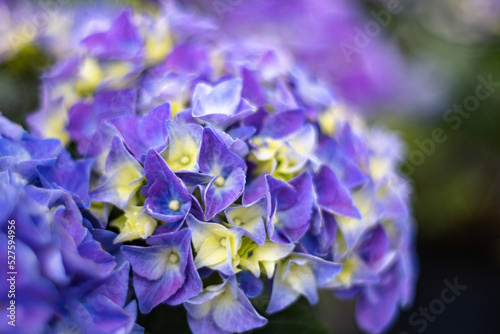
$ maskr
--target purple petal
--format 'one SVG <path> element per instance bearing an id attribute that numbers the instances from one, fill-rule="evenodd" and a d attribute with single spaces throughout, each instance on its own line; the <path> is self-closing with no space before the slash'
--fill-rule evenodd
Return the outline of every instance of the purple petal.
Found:
<path id="1" fill-rule="evenodd" d="M 241 139 L 239 140 L 245 141 L 250 138 L 256 133 L 256 129 L 254 127 L 248 126 L 241 126 L 243 127 L 239 127 L 231 129 L 228 133 L 228 135 L 236 140 L 237 139 Z"/>
<path id="2" fill-rule="evenodd" d="M 359 247 L 357 251 L 359 255 L 368 265 L 373 264 L 380 260 L 387 252 L 389 249 L 389 239 L 383 227 L 378 224 L 376 227 L 366 233 L 360 243 Z"/>
<path id="3" fill-rule="evenodd" d="M 31 157 L 31 159 L 46 159 L 55 158 L 61 153 L 62 149 L 61 142 L 56 139 L 40 139 L 30 135 L 24 134 L 22 142 L 22 146 L 27 150 Z"/>
<path id="4" fill-rule="evenodd" d="M 175 174 L 185 183 L 191 185 L 195 185 L 208 184 L 213 178 L 212 176 L 205 174 L 201 173 L 189 172 L 176 172 Z"/>
<path id="5" fill-rule="evenodd" d="M 142 176 L 143 174 L 142 167 L 132 155 L 128 151 L 119 137 L 115 136 L 112 141 L 110 150 L 106 162 L 106 174 L 111 176 L 95 189 L 90 192 L 91 200 L 97 202 L 104 202 L 111 203 L 122 209 L 126 207 L 131 197 L 140 186 L 142 182 Z"/>
<path id="6" fill-rule="evenodd" d="M 106 159 L 106 172 L 110 174 L 115 173 L 119 170 L 125 166 L 130 165 L 134 166 L 137 169 L 142 169 L 140 165 L 137 161 L 129 152 L 125 147 L 123 141 L 117 136 L 115 136 L 112 141 L 110 150 L 108 155 Z"/>
<path id="7" fill-rule="evenodd" d="M 345 186 L 350 189 L 361 186 L 370 179 L 364 174 L 361 171 L 353 161 L 346 155 L 342 154 L 342 150 L 337 142 L 333 139 L 329 137 L 324 137 L 319 141 L 317 150 L 316 152 L 321 161 L 331 168 L 339 177 Z"/>
<path id="8" fill-rule="evenodd" d="M 113 23 L 111 28 L 107 32 L 97 33 L 88 37 L 82 41 L 82 43 L 94 57 L 102 59 L 137 59 L 141 54 L 143 47 L 143 42 L 140 37 L 138 30 L 131 22 L 132 16 L 131 10 L 125 10 Z"/>
<path id="9" fill-rule="evenodd" d="M 172 226 L 174 230 L 178 229 L 185 218 L 191 207 L 191 198 L 184 187 L 179 183 L 177 186 L 172 183 L 157 180 L 149 190 L 149 195 L 145 202 L 145 206 L 147 209 L 149 214 L 154 217 L 167 223 L 173 224 L 177 227 Z"/>
<path id="10" fill-rule="evenodd" d="M 143 155 L 146 155 L 150 148 L 160 149 L 166 144 L 167 138 L 167 130 L 165 125 L 161 126 L 161 124 L 165 124 L 170 117 L 170 106 L 168 103 L 151 110 L 149 113 L 142 117 L 138 116 L 126 116 L 113 119 L 110 121 L 119 131 L 123 138 L 126 145 L 139 161 Z"/>
<path id="11" fill-rule="evenodd" d="M 168 256 L 171 251 L 177 251 L 177 249 L 173 249 L 172 245 L 156 245 L 148 247 L 130 246 L 124 246 L 120 248 L 131 264 L 134 272 L 146 279 L 151 280 L 157 280 L 162 277 L 167 269 L 168 264 Z"/>
<path id="12" fill-rule="evenodd" d="M 206 189 L 204 194 L 205 210 L 205 219 L 208 220 L 226 208 L 237 200 L 241 195 L 243 191 L 245 182 L 245 175 L 242 169 L 235 169 L 226 177 L 223 186 L 216 185 L 220 177 L 217 177 L 212 180 Z"/>
<path id="13" fill-rule="evenodd" d="M 215 322 L 212 317 L 208 316 L 200 318 L 195 318 L 188 312 L 188 321 L 191 331 L 195 334 L 231 334 L 233 331 L 225 331 L 218 327 L 218 326 Z"/>
<path id="14" fill-rule="evenodd" d="M 261 198 L 267 194 L 268 188 L 267 182 L 265 174 L 261 174 L 251 181 L 246 183 L 243 195 L 243 199 L 242 203 L 245 205 L 249 205 L 256 202 Z"/>
<path id="15" fill-rule="evenodd" d="M 240 285 L 243 290 L 248 297 L 253 298 L 259 296 L 263 289 L 263 284 L 260 278 L 254 276 L 251 272 L 247 271 L 243 271 L 237 274 L 237 277 L 238 275 Z"/>
<path id="16" fill-rule="evenodd" d="M 193 94 L 192 103 L 195 107 L 193 109 L 193 116 L 197 117 L 201 117 L 209 115 L 224 115 L 229 117 L 236 113 L 239 104 L 241 99 L 242 83 L 241 79 L 235 78 L 230 80 L 224 81 L 213 87 L 203 83 L 201 83 L 196 86 Z"/>
<path id="17" fill-rule="evenodd" d="M 142 313 L 149 313 L 154 307 L 167 300 L 180 288 L 184 282 L 183 274 L 179 270 L 173 269 L 166 270 L 164 274 L 158 280 L 152 281 L 137 275 L 134 278 L 134 286 L 139 302 L 139 307 Z"/>
<path id="18" fill-rule="evenodd" d="M 319 256 L 326 256 L 330 251 L 331 246 L 337 234 L 337 224 L 333 214 L 317 209 L 313 211 L 312 222 L 319 222 L 320 225 L 317 230 L 312 228 L 301 238 L 300 242 L 311 254 Z"/>
<path id="19" fill-rule="evenodd" d="M 82 102 L 78 102 L 69 109 L 69 120 L 68 131 L 73 139 L 77 142 L 77 149 L 80 154 L 85 154 L 87 151 L 91 140 L 98 128 L 98 120 L 97 116 L 93 111 L 92 105 Z"/>
<path id="20" fill-rule="evenodd" d="M 104 281 L 105 282 L 96 289 L 91 293 L 96 296 L 104 296 L 110 299 L 115 304 L 120 306 L 124 306 L 126 301 L 128 291 L 129 281 L 130 264 L 128 262 L 124 262 L 120 267 L 115 269 Z"/>
<path id="21" fill-rule="evenodd" d="M 366 153 L 367 148 L 366 147 L 362 140 L 353 133 L 350 125 L 347 122 L 339 131 L 337 135 L 339 146 L 345 155 L 349 157 L 354 161 L 358 161 L 362 160 Z"/>
<path id="22" fill-rule="evenodd" d="M 242 68 L 243 87 L 242 92 L 242 96 L 250 101 L 258 107 L 262 107 L 266 105 L 266 100 L 264 95 L 261 89 L 260 84 L 256 76 L 256 74 L 246 68 Z"/>
<path id="23" fill-rule="evenodd" d="M 208 55 L 207 50 L 205 50 L 204 46 L 191 43 L 178 45 L 170 54 L 161 68 L 168 72 L 177 73 L 187 75 L 193 74 L 198 75 L 208 74 L 213 70 Z"/>
<path id="24" fill-rule="evenodd" d="M 187 265 L 185 271 L 185 280 L 183 284 L 175 293 L 175 294 L 168 298 L 169 299 L 165 302 L 170 305 L 176 305 L 180 304 L 193 297 L 197 295 L 201 292 L 202 288 L 202 282 L 199 274 L 195 267 L 193 257 L 190 251 L 190 255 L 187 259 Z"/>
<path id="25" fill-rule="evenodd" d="M 95 94 L 93 106 L 94 111 L 98 116 L 101 121 L 107 120 L 116 117 L 127 115 L 135 115 L 137 94 L 137 90 L 133 88 L 116 91 L 113 90 L 109 91 L 101 91 Z"/>
<path id="26" fill-rule="evenodd" d="M 280 311 L 284 309 L 296 301 L 300 295 L 299 293 L 287 287 L 286 285 L 276 278 L 275 278 L 273 282 L 271 297 L 269 304 L 266 310 L 267 313 L 272 314 Z M 274 276 L 277 277 L 277 275 Z"/>
<path id="27" fill-rule="evenodd" d="M 123 246 L 122 250 L 131 263 L 135 274 L 134 279 L 134 285 L 139 301 L 139 305 L 142 312 L 147 313 L 154 307 L 160 303 L 166 303 L 172 305 L 176 305 L 181 303 L 199 293 L 202 287 L 200 278 L 194 266 L 193 257 L 191 249 L 191 236 L 189 228 L 177 232 L 153 236 L 148 239 L 148 243 L 154 245 L 147 247 Z M 174 251 L 177 257 L 173 263 L 170 258 Z"/>
<path id="28" fill-rule="evenodd" d="M 12 122 L 8 119 L 2 115 L 0 115 L 0 133 L 5 137 L 11 140 L 16 141 L 20 140 L 25 131 L 22 127 L 17 124 Z"/>
<path id="29" fill-rule="evenodd" d="M 191 198 L 186 189 L 180 180 L 169 168 L 165 162 L 155 150 L 149 150 L 145 164 L 146 176 L 148 180 L 148 196 L 146 200 L 145 205 L 152 216 L 168 223 L 175 223 L 182 222 L 189 211 L 191 206 Z"/>
<path id="30" fill-rule="evenodd" d="M 203 219 L 204 221 L 204 214 L 203 209 L 201 205 L 196 197 L 192 195 L 191 197 L 192 201 L 192 205 L 191 207 L 190 214 L 194 216 L 197 219 L 202 221 Z"/>
<path id="31" fill-rule="evenodd" d="M 313 200 L 312 179 L 309 173 L 302 173 L 287 184 L 269 176 L 267 177 L 270 193 L 269 204 L 271 218 L 267 224 L 267 229 L 269 237 L 272 241 L 283 243 L 294 243 L 302 237 L 309 227 L 312 214 Z"/>
<path id="32" fill-rule="evenodd" d="M 104 250 L 99 242 L 95 241 L 90 232 L 86 229 L 86 234 L 84 238 L 77 248 L 80 255 L 85 258 L 91 260 L 100 266 L 104 272 L 109 272 L 116 266 L 116 262 L 114 261 L 114 257 Z"/>
<path id="33" fill-rule="evenodd" d="M 82 301 L 89 313 L 92 321 L 97 328 L 103 332 L 114 332 L 124 330 L 134 322 L 135 318 L 131 319 L 131 317 L 123 308 L 123 306 L 116 304 L 107 297 L 101 295 L 97 295 L 90 298 L 86 298 Z M 80 315 L 80 312 L 75 312 L 77 317 Z M 95 332 L 95 329 L 90 331 Z"/>
<path id="34" fill-rule="evenodd" d="M 323 287 L 335 277 L 340 272 L 342 268 L 342 264 L 338 263 L 331 262 L 308 254 L 304 254 L 301 256 L 307 257 L 312 268 L 314 272 L 317 285 L 319 288 Z"/>
<path id="35" fill-rule="evenodd" d="M 209 128 L 204 128 L 202 146 L 201 146 L 199 162 L 201 172 L 207 174 L 213 175 L 214 176 L 219 175 L 226 177 L 235 169 L 239 168 L 245 171 L 246 169 L 246 164 L 242 159 L 233 153 L 227 148 L 219 137 Z"/>
<path id="36" fill-rule="evenodd" d="M 248 299 L 243 292 L 237 285 L 235 276 L 228 278 L 228 283 L 226 286 L 226 293 L 230 294 L 231 298 L 226 298 L 223 300 L 218 301 L 216 306 L 213 310 L 213 318 L 216 324 L 223 330 L 230 332 L 242 332 L 264 326 L 267 322 L 267 320 L 258 314 Z"/>
<path id="37" fill-rule="evenodd" d="M 360 213 L 354 205 L 351 197 L 347 189 L 341 185 L 334 172 L 329 168 L 325 166 L 322 166 L 314 179 L 318 205 L 324 209 L 336 214 L 348 217 L 357 218 L 361 218 Z"/>
<path id="38" fill-rule="evenodd" d="M 297 201 L 297 194 L 294 188 L 289 184 L 285 182 L 268 175 L 266 178 L 267 183 L 271 201 L 279 198 L 279 201 L 277 201 L 277 208 L 270 207 L 273 209 L 280 210 L 285 210 L 289 209 L 293 207 Z"/>
<path id="39" fill-rule="evenodd" d="M 39 166 L 38 168 L 42 182 L 46 188 L 60 189 L 64 189 L 73 194 L 76 200 L 81 201 L 86 208 L 90 207 L 89 189 L 90 171 L 95 160 L 81 160 L 76 162 L 65 152 L 59 156 L 54 166 Z"/>
<path id="40" fill-rule="evenodd" d="M 380 283 L 372 285 L 368 285 L 358 296 L 356 304 L 356 318 L 360 327 L 367 332 L 378 333 L 384 332 L 395 318 L 401 296 L 400 295 L 398 278 L 392 270 L 381 276 Z"/>
<path id="41" fill-rule="evenodd" d="M 282 138 L 293 133 L 301 128 L 306 121 L 305 114 L 304 110 L 300 109 L 296 110 L 290 110 L 272 114 L 265 119 L 263 127 L 261 131 L 261 135 L 274 138 Z"/>

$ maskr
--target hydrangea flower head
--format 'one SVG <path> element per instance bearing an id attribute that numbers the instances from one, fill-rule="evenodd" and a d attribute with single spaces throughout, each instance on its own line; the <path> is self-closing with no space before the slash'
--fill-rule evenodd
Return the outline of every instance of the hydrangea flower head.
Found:
<path id="1" fill-rule="evenodd" d="M 331 86 L 310 75 L 284 50 L 221 42 L 210 37 L 211 24 L 202 18 L 194 26 L 192 17 L 167 4 L 154 16 L 126 9 L 96 29 L 77 29 L 83 22 L 75 22 L 72 39 L 81 45 L 58 61 L 43 78 L 42 108 L 28 119 L 34 133 L 41 137 L 55 137 L 75 150 L 76 161 L 51 139 L 36 139 L 3 122 L 8 141 L 0 143 L 0 166 L 8 166 L 29 183 L 26 191 L 50 213 L 61 259 L 56 286 L 82 286 L 77 304 L 66 306 L 88 316 L 85 325 L 129 332 L 138 328 L 134 325 L 136 300 L 141 313 L 148 313 L 161 304 L 184 306 L 188 321 L 193 333 L 234 333 L 247 331 L 266 325 L 267 319 L 252 306 L 252 298 L 267 293 L 269 314 L 283 310 L 303 295 L 312 305 L 318 302 L 318 289 L 329 289 L 340 295 L 357 298 L 357 315 L 360 326 L 368 332 L 378 332 L 388 327 L 399 307 L 409 303 L 414 280 L 413 223 L 408 207 L 409 190 L 406 180 L 396 171 L 401 155 L 398 139 L 385 130 L 368 128 L 358 115 L 338 98 Z M 99 294 L 108 298 L 99 302 L 111 319 L 103 319 L 95 305 Z M 127 294 L 129 270 L 134 291 Z M 32 139 L 40 143 L 40 151 L 33 150 Z"/>

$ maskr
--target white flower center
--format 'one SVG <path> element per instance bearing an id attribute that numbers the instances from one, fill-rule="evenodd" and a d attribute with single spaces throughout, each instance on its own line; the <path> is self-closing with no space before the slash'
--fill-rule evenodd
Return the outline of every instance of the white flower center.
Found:
<path id="1" fill-rule="evenodd" d="M 179 200 L 174 200 L 170 201 L 168 206 L 171 211 L 179 211 L 181 207 L 181 204 Z"/>
<path id="2" fill-rule="evenodd" d="M 168 260 L 170 263 L 175 264 L 179 262 L 180 258 L 178 254 L 174 252 L 171 252 L 168 256 Z"/>

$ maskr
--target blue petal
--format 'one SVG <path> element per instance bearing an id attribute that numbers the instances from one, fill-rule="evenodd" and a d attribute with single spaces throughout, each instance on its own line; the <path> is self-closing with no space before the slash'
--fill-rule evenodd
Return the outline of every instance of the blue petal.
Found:
<path id="1" fill-rule="evenodd" d="M 365 233 L 360 242 L 357 252 L 359 255 L 368 265 L 376 263 L 379 260 L 386 254 L 389 249 L 389 245 L 390 241 L 383 227 L 378 225 L 371 230 Z"/>
<path id="2" fill-rule="evenodd" d="M 242 82 L 240 78 L 236 78 L 224 81 L 213 87 L 203 83 L 199 83 L 195 88 L 192 100 L 193 109 L 192 114 L 195 118 L 199 118 L 211 123 L 221 126 L 226 126 L 242 118 L 255 111 L 255 108 L 246 101 L 241 98 L 242 86 Z"/>
<path id="3" fill-rule="evenodd" d="M 300 294 L 292 289 L 288 288 L 281 280 L 277 279 L 277 272 L 273 281 L 271 297 L 269 304 L 266 310 L 267 313 L 272 314 L 280 311 L 284 309 L 295 302 L 299 298 Z"/>
<path id="4" fill-rule="evenodd" d="M 146 158 L 145 169 L 148 185 L 147 189 L 143 189 L 143 193 L 147 193 L 147 197 L 145 205 L 152 216 L 168 223 L 177 223 L 182 222 L 189 211 L 191 207 L 191 198 L 185 187 L 180 180 L 169 168 L 165 162 L 156 151 L 150 150 Z"/>
<path id="5" fill-rule="evenodd" d="M 131 264 L 135 273 L 149 280 L 159 280 L 166 271 L 169 264 L 166 258 L 168 254 L 172 251 L 173 246 L 161 246 L 157 245 L 155 246 L 146 247 L 132 246 L 122 246 L 121 250 L 127 258 Z"/>
<path id="6" fill-rule="evenodd" d="M 213 130 L 207 127 L 203 132 L 203 139 L 200 154 L 199 163 L 201 172 L 209 175 L 227 177 L 231 172 L 233 170 L 238 168 L 246 171 L 246 163 L 239 157 L 230 151 L 219 137 L 215 134 Z"/>
<path id="7" fill-rule="evenodd" d="M 359 219 L 361 216 L 359 212 L 355 206 L 349 193 L 345 187 L 343 187 L 332 170 L 326 166 L 322 166 L 314 178 L 314 182 L 317 195 L 317 201 L 319 206 L 333 213 L 340 215 Z"/>
<path id="8" fill-rule="evenodd" d="M 74 161 L 67 152 L 63 152 L 59 157 L 53 166 L 40 166 L 38 168 L 42 182 L 46 188 L 60 189 L 64 189 L 73 195 L 76 201 L 82 202 L 84 207 L 90 207 L 89 188 L 90 173 L 94 160 L 86 160 Z"/>
<path id="9" fill-rule="evenodd" d="M 132 265 L 134 273 L 134 285 L 139 301 L 139 306 L 142 312 L 147 313 L 153 308 L 160 303 L 166 303 L 172 305 L 176 305 L 196 295 L 200 292 L 202 287 L 201 280 L 194 266 L 191 248 L 191 235 L 189 229 L 184 229 L 177 232 L 153 236 L 147 241 L 154 246 L 147 247 L 123 246 L 122 251 L 129 260 Z M 178 258 L 177 262 L 170 262 L 171 251 L 176 253 Z"/>
<path id="10" fill-rule="evenodd" d="M 313 213 L 312 222 L 316 222 L 320 225 L 315 229 L 311 228 L 300 240 L 301 244 L 304 245 L 308 252 L 314 255 L 321 256 L 327 256 L 331 250 L 331 246 L 337 234 L 337 224 L 333 214 L 322 211 L 316 208 Z"/>
<path id="11" fill-rule="evenodd" d="M 244 271 L 237 274 L 239 281 L 241 287 L 247 296 L 251 298 L 257 297 L 262 292 L 263 288 L 263 284 L 260 278 L 254 276 L 251 272 L 247 271 Z"/>
<path id="12" fill-rule="evenodd" d="M 117 18 L 116 18 L 108 32 L 97 33 L 86 38 L 81 43 L 88 48 L 89 53 L 98 58 L 103 59 L 139 59 L 143 48 L 143 42 L 139 34 L 138 28 L 132 24 L 132 10 L 126 10 Z"/>
<path id="13" fill-rule="evenodd" d="M 130 265 L 128 262 L 124 262 L 121 266 L 117 268 L 112 272 L 97 289 L 93 290 L 92 295 L 97 296 L 104 296 L 110 299 L 115 304 L 120 306 L 124 306 L 127 298 L 129 283 L 129 279 Z"/>
<path id="14" fill-rule="evenodd" d="M 389 271 L 380 278 L 380 283 L 368 286 L 362 290 L 357 299 L 356 306 L 356 318 L 360 327 L 367 332 L 378 333 L 384 332 L 395 318 L 401 297 L 399 287 L 400 287 L 397 275 L 394 271 Z"/>
<path id="15" fill-rule="evenodd" d="M 235 169 L 226 177 L 223 186 L 216 185 L 217 177 L 212 180 L 206 189 L 204 194 L 205 210 L 205 219 L 208 220 L 214 217 L 218 213 L 225 209 L 239 198 L 243 192 L 245 181 L 245 175 L 243 169 Z"/>
<path id="16" fill-rule="evenodd" d="M 261 131 L 260 135 L 273 138 L 282 138 L 293 133 L 301 128 L 306 121 L 305 114 L 304 110 L 300 109 L 295 110 L 291 110 L 272 114 L 265 119 L 263 127 Z"/>
<path id="17" fill-rule="evenodd" d="M 172 268 L 166 271 L 164 275 L 157 280 L 153 281 L 142 277 L 138 275 L 134 275 L 134 288 L 138 297 L 139 307 L 142 313 L 148 313 L 156 306 L 166 301 L 180 289 L 184 282 L 184 275 L 178 270 Z"/>
<path id="18" fill-rule="evenodd" d="M 208 317 L 197 318 L 193 317 L 189 312 L 188 315 L 188 321 L 191 331 L 195 334 L 230 334 L 234 332 L 229 331 L 225 331 L 218 327 L 212 317 L 206 316 Z"/>
<path id="19" fill-rule="evenodd" d="M 170 224 L 176 224 L 171 226 L 174 230 L 176 226 L 180 227 L 180 225 L 184 220 L 191 207 L 191 198 L 187 192 L 187 190 L 181 186 L 176 188 L 172 183 L 162 181 L 158 181 L 149 189 L 149 195 L 145 202 L 145 207 L 147 208 L 149 215 Z"/>
<path id="20" fill-rule="evenodd" d="M 202 282 L 199 274 L 195 267 L 193 257 L 191 253 L 187 260 L 187 265 L 185 271 L 185 280 L 182 286 L 177 290 L 175 294 L 170 297 L 166 302 L 166 303 L 170 305 L 176 305 L 180 304 L 193 297 L 197 295 L 201 292 L 202 288 Z"/>
<path id="21" fill-rule="evenodd" d="M 242 332 L 254 329 L 263 326 L 267 323 L 267 319 L 259 315 L 243 292 L 243 291 L 238 288 L 235 276 L 231 276 L 228 280 L 225 293 L 219 295 L 213 309 L 213 317 L 216 324 L 223 330 L 230 332 Z"/>
<path id="22" fill-rule="evenodd" d="M 141 117 L 136 115 L 119 117 L 111 120 L 110 121 L 119 131 L 123 138 L 126 145 L 138 160 L 141 161 L 143 155 L 146 155 L 150 148 L 161 149 L 166 144 L 167 138 L 167 130 L 165 124 L 170 117 L 170 104 L 167 103 L 152 110 L 147 114 Z M 163 126 L 159 126 L 159 124 L 163 124 Z"/>
<path id="23" fill-rule="evenodd" d="M 270 208 L 271 218 L 267 224 L 267 229 L 269 237 L 272 241 L 283 243 L 294 243 L 302 237 L 309 227 L 312 214 L 313 200 L 312 179 L 309 173 L 302 173 L 287 184 L 268 176 L 267 177 L 270 195 L 268 207 Z"/>

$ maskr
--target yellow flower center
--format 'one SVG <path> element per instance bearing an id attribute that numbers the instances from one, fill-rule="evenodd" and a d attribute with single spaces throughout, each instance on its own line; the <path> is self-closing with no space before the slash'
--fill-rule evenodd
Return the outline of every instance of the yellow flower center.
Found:
<path id="1" fill-rule="evenodd" d="M 227 242 L 227 238 L 222 238 L 220 242 L 220 244 L 224 247 L 226 247 Z"/>
<path id="2" fill-rule="evenodd" d="M 180 159 L 180 163 L 185 166 L 186 165 L 188 165 L 191 161 L 190 157 L 186 156 L 184 156 Z"/>
<path id="3" fill-rule="evenodd" d="M 343 267 L 340 273 L 337 275 L 337 279 L 341 284 L 345 286 L 349 286 L 351 283 L 352 278 L 357 266 L 356 260 L 352 258 L 348 258 L 344 263 Z"/>
<path id="4" fill-rule="evenodd" d="M 215 186 L 220 187 L 224 186 L 226 180 L 221 176 L 218 176 L 215 181 L 215 183 L 214 181 Z"/>
<path id="5" fill-rule="evenodd" d="M 174 200 L 170 201 L 168 206 L 171 211 L 179 211 L 181 206 L 181 204 L 179 200 Z"/>
<path id="6" fill-rule="evenodd" d="M 273 219 L 274 224 L 277 225 L 278 225 L 280 221 L 278 216 L 276 214 Z"/>
<path id="7" fill-rule="evenodd" d="M 174 252 L 171 252 L 168 256 L 168 260 L 170 263 L 175 264 L 179 262 L 180 258 L 178 254 Z"/>

